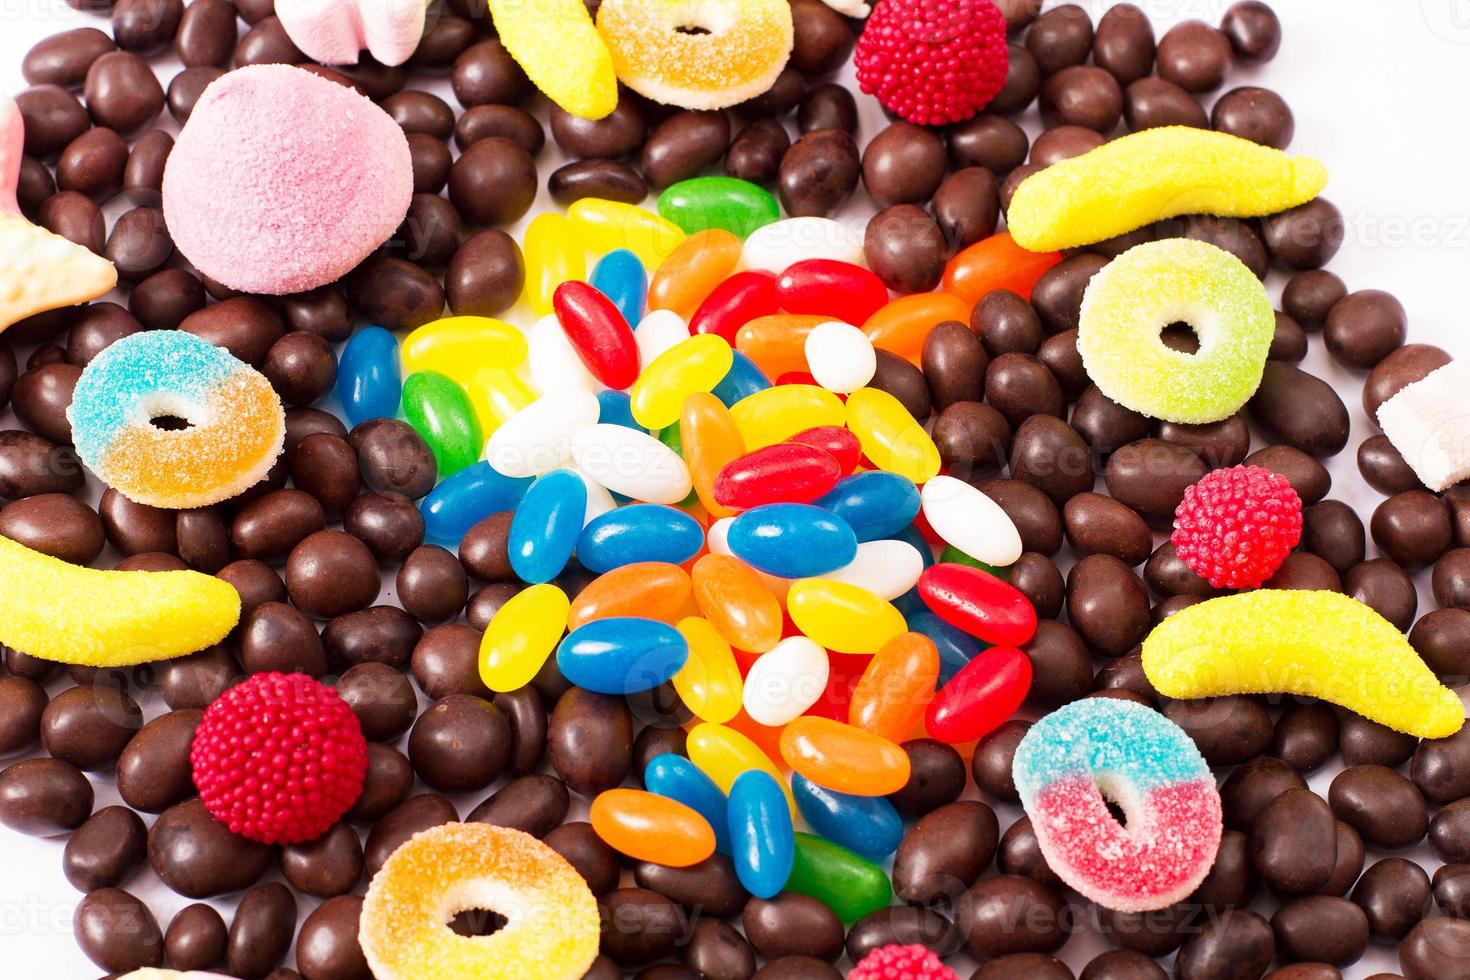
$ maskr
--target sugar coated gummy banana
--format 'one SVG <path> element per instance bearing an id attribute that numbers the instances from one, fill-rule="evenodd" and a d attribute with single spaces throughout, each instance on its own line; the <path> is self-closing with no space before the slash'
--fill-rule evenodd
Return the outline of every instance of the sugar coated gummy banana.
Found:
<path id="1" fill-rule="evenodd" d="M 1166 697 L 1191 699 L 1229 695 L 1285 693 L 1322 698 L 1401 732 L 1423 738 L 1443 738 L 1457 733 L 1465 721 L 1465 708 L 1457 695 L 1440 683 L 1399 631 L 1365 604 L 1331 591 L 1260 590 L 1212 599 L 1185 609 L 1158 625 L 1143 643 L 1142 660 L 1147 679 Z"/>
<path id="2" fill-rule="evenodd" d="M 1173 216 L 1195 214 L 1241 217 L 1275 214 L 1314 199 L 1328 182 L 1323 163 L 1308 157 L 1296 157 L 1231 135 L 1181 126 L 1150 129 L 1115 139 L 1085 154 L 1049 166 L 1020 183 L 1007 214 L 1008 230 L 1016 242 L 1030 251 L 1045 252 L 1095 243 Z"/>
<path id="3" fill-rule="evenodd" d="M 611 55 L 582 0 L 489 0 L 489 6 L 500 40 L 534 84 L 556 104 L 574 116 L 596 120 L 608 116 L 618 104 L 617 81 Z"/>

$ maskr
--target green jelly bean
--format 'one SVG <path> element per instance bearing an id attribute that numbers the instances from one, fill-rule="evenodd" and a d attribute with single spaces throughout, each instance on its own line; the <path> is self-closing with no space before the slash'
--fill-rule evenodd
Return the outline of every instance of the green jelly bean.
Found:
<path id="1" fill-rule="evenodd" d="M 403 384 L 402 404 L 405 418 L 427 443 L 435 458 L 441 479 L 460 471 L 477 461 L 484 449 L 484 441 L 476 414 L 466 392 L 455 381 L 437 372 L 425 371 L 411 374 Z"/>
<path id="2" fill-rule="evenodd" d="M 806 833 L 796 833 L 794 863 L 785 890 L 807 895 L 825 903 L 844 923 L 851 923 L 876 910 L 890 906 L 892 900 L 892 888 L 888 877 L 881 867 L 849 850 L 818 836 Z"/>
<path id="3" fill-rule="evenodd" d="M 659 213 L 690 235 L 713 228 L 724 229 L 743 239 L 760 228 L 780 220 L 780 208 L 772 194 L 756 184 L 729 177 L 712 176 L 689 179 L 672 185 L 661 194 L 658 203 Z"/>
<path id="4" fill-rule="evenodd" d="M 675 424 L 653 432 L 656 438 L 675 453 L 683 457 L 682 439 L 679 426 Z"/>
<path id="5" fill-rule="evenodd" d="M 938 560 L 942 563 L 951 563 L 964 565 L 981 570 L 1004 580 L 1008 580 L 1009 568 L 997 567 L 979 560 L 963 552 L 951 545 L 946 545 L 942 551 Z"/>

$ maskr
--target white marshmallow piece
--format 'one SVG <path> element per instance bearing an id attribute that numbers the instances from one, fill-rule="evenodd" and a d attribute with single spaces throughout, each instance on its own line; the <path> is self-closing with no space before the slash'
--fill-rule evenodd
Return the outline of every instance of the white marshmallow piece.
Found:
<path id="1" fill-rule="evenodd" d="M 1380 406 L 1376 417 L 1380 428 L 1427 488 L 1438 493 L 1470 477 L 1470 380 L 1470 363 L 1452 361 L 1419 381 L 1407 386 Z"/>

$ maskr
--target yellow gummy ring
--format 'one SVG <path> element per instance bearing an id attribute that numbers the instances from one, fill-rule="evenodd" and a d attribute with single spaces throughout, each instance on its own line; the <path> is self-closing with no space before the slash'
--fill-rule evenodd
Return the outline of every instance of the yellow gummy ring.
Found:
<path id="1" fill-rule="evenodd" d="M 501 42 L 538 89 L 569 114 L 593 120 L 605 118 L 617 106 L 617 79 L 609 51 L 582 0 L 489 0 L 488 6 Z"/>

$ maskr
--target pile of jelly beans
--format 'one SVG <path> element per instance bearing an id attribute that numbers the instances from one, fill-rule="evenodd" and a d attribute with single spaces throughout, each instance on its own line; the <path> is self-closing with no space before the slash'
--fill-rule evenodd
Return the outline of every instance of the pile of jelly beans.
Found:
<path id="1" fill-rule="evenodd" d="M 428 538 L 452 545 L 480 520 L 509 510 L 508 561 L 526 587 L 503 605 L 483 634 L 480 671 L 490 690 L 511 691 L 530 683 L 551 657 L 568 682 L 605 695 L 633 695 L 670 683 L 694 717 L 685 756 L 659 755 L 642 774 L 645 790 L 611 789 L 592 801 L 591 824 L 611 846 L 633 857 L 681 867 L 727 852 L 746 888 L 762 898 L 790 889 L 823 900 L 849 922 L 891 901 L 891 886 L 879 863 L 897 849 L 903 824 L 887 796 L 906 786 L 911 766 L 900 742 L 919 733 L 953 744 L 972 742 L 1007 721 L 1030 689 L 1031 663 L 1020 648 L 1035 633 L 1035 611 L 1005 575 L 1022 550 L 1016 528 L 1000 508 L 968 484 L 944 475 L 935 442 L 894 396 L 872 386 L 880 349 L 917 362 L 929 329 L 948 319 L 968 323 L 974 302 L 994 288 L 1026 294 L 1058 257 L 1023 252 L 1003 233 L 970 246 L 950 263 L 941 291 L 892 299 L 843 225 L 822 218 L 785 219 L 766 190 L 725 178 L 700 178 L 668 189 L 654 212 L 592 198 L 535 219 L 526 231 L 524 308 L 540 318 L 528 331 L 484 316 L 442 318 L 401 338 L 375 327 L 355 333 L 341 357 L 339 392 L 351 424 L 401 414 L 432 449 L 443 481 L 421 502 Z M 572 560 L 599 576 L 572 599 L 555 583 Z"/>

